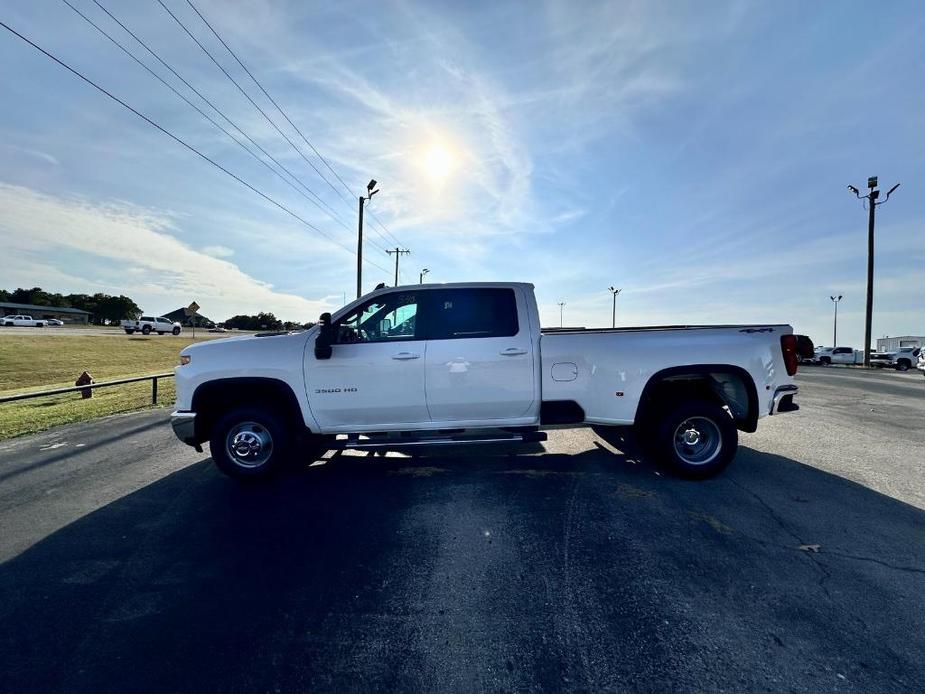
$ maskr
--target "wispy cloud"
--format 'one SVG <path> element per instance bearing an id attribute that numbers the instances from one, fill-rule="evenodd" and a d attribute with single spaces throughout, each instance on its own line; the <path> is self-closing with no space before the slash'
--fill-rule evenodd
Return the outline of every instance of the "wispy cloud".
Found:
<path id="1" fill-rule="evenodd" d="M 47 152 L 42 151 L 19 146 L 7 143 L 0 143 L 0 147 L 3 147 L 11 151 L 24 154 L 54 166 L 59 166 L 60 164 L 59 160 Z"/>
<path id="2" fill-rule="evenodd" d="M 0 207 L 5 211 L 0 223 L 0 240 L 10 258 L 26 258 L 34 267 L 45 266 L 44 272 L 33 278 L 64 282 L 67 286 L 47 286 L 53 291 L 86 291 L 115 287 L 141 301 L 155 301 L 162 312 L 196 298 L 205 313 L 222 316 L 234 313 L 270 310 L 283 317 L 296 320 L 309 320 L 328 306 L 323 300 L 314 300 L 275 291 L 272 285 L 249 276 L 232 263 L 196 250 L 171 233 L 173 220 L 156 216 L 155 212 L 118 203 L 98 204 L 85 199 L 47 195 L 24 187 L 0 184 Z M 96 278 L 92 281 L 75 276 L 47 272 L 49 263 L 38 260 L 54 256 L 64 264 L 81 267 L 83 276 Z M 131 278 L 127 287 L 126 275 Z"/>

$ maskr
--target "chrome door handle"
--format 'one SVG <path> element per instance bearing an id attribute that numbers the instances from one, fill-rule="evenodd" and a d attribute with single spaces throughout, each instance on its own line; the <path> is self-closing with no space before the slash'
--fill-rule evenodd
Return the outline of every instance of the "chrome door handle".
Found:
<path id="1" fill-rule="evenodd" d="M 527 354 L 527 350 L 522 349 L 513 347 L 504 350 L 500 352 L 500 355 L 505 356 L 515 356 Z"/>
<path id="2" fill-rule="evenodd" d="M 399 360 L 410 360 L 419 358 L 419 354 L 408 352 L 401 352 L 392 356 L 392 359 Z"/>

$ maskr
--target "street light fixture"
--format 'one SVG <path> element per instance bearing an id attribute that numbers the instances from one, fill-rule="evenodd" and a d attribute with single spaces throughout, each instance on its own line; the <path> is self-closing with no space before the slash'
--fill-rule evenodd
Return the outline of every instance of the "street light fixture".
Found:
<path id="1" fill-rule="evenodd" d="M 357 276 L 357 299 L 362 295 L 362 264 L 363 242 L 363 223 L 364 203 L 370 200 L 379 191 L 376 189 L 377 183 L 376 179 L 371 179 L 367 186 L 367 194 L 364 198 L 363 194 L 359 196 L 358 225 Z"/>
<path id="2" fill-rule="evenodd" d="M 429 273 L 429 269 L 425 268 L 421 270 L 419 278 L 419 284 L 423 284 L 423 279 L 425 275 Z"/>
<path id="3" fill-rule="evenodd" d="M 873 295 L 874 255 L 875 208 L 887 202 L 894 191 L 899 187 L 899 183 L 890 188 L 885 198 L 877 203 L 881 191 L 877 190 L 878 180 L 877 175 L 868 178 L 869 193 L 862 197 L 857 187 L 851 185 L 847 186 L 850 191 L 855 194 L 857 198 L 868 201 L 869 218 L 868 223 L 868 255 L 867 278 L 867 294 L 865 322 L 864 367 L 870 367 Z"/>
<path id="4" fill-rule="evenodd" d="M 832 344 L 833 348 L 838 346 L 837 341 L 837 311 L 838 303 L 842 300 L 843 296 L 841 295 L 835 296 L 831 294 L 830 298 L 834 304 L 834 317 L 833 338 L 833 342 Z"/>
<path id="5" fill-rule="evenodd" d="M 616 305 L 617 297 L 622 290 L 623 289 L 616 288 L 610 285 L 609 290 L 613 296 L 612 322 L 612 328 L 615 328 L 615 317 Z"/>
<path id="6" fill-rule="evenodd" d="M 563 301 L 559 301 L 558 304 L 560 308 L 560 328 L 564 327 L 563 326 L 563 312 L 564 306 L 567 304 Z"/>

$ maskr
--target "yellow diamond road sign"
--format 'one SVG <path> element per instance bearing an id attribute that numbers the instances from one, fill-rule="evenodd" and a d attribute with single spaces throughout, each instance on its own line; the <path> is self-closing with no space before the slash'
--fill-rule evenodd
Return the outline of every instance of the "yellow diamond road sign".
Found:
<path id="1" fill-rule="evenodd" d="M 190 313 L 197 313 L 200 308 L 199 304 L 194 301 L 189 305 L 188 309 Z"/>

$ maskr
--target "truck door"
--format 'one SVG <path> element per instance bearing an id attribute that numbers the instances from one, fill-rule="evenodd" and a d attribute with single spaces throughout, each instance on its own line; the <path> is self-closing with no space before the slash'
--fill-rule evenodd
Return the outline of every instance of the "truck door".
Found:
<path id="1" fill-rule="evenodd" d="M 462 423 L 492 425 L 535 423 L 538 406 L 535 360 L 539 357 L 535 353 L 525 301 L 511 288 L 449 288 L 427 292 L 427 329 L 426 388 L 427 404 L 432 422 Z"/>
<path id="2" fill-rule="evenodd" d="M 334 322 L 335 338 L 330 359 L 315 359 L 311 343 L 305 353 L 305 368 L 308 398 L 313 415 L 324 432 L 350 432 L 392 428 L 429 422 L 425 399 L 424 381 L 426 343 L 423 338 L 422 323 L 419 319 L 419 292 L 405 290 L 377 296 Z"/>

